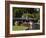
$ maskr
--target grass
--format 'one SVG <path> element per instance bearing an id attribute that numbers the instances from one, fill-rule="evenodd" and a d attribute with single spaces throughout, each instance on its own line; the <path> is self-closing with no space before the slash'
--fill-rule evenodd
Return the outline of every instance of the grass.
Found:
<path id="1" fill-rule="evenodd" d="M 13 31 L 17 31 L 24 30 L 27 28 L 29 28 L 25 26 L 21 24 L 22 25 L 14 25 L 13 27 Z"/>

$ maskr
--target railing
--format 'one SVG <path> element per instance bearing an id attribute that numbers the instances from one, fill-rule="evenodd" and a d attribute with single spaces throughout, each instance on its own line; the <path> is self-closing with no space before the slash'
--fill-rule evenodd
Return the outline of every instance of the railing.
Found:
<path id="1" fill-rule="evenodd" d="M 13 18 L 13 20 L 20 21 L 24 21 L 22 20 L 29 21 L 33 21 L 33 18 L 26 18 L 28 19 L 24 18 Z"/>

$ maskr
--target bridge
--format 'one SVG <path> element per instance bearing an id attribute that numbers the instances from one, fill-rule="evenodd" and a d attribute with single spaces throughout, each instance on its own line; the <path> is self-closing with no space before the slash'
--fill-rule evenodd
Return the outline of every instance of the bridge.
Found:
<path id="1" fill-rule="evenodd" d="M 29 19 L 23 18 L 13 18 L 14 21 L 25 21 L 29 22 L 30 21 L 34 21 L 34 19 L 32 18 L 27 18 Z"/>

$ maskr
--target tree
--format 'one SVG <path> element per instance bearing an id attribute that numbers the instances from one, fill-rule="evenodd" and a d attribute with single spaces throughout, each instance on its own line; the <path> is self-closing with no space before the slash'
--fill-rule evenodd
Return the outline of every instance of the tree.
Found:
<path id="1" fill-rule="evenodd" d="M 33 18 L 34 20 L 34 22 L 39 20 L 40 18 L 40 9 L 38 8 L 23 8 L 13 7 L 13 17 L 18 18 L 24 17 L 25 18 Z"/>

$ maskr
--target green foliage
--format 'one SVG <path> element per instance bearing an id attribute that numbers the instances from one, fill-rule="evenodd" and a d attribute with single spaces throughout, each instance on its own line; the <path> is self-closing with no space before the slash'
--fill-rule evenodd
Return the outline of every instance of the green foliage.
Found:
<path id="1" fill-rule="evenodd" d="M 23 14 L 23 16 L 22 14 L 23 18 L 27 18 L 25 17 L 29 18 L 33 18 L 33 15 L 31 14 Z"/>
<path id="2" fill-rule="evenodd" d="M 38 21 L 39 18 L 40 20 L 40 10 L 37 8 L 23 8 L 13 7 L 13 17 L 17 18 L 21 18 L 23 15 L 24 18 L 28 17 L 26 18 L 33 18 L 35 20 L 33 21 Z M 27 13 L 28 13 L 28 14 L 27 15 Z"/>
<path id="3" fill-rule="evenodd" d="M 39 11 L 37 11 L 37 8 L 21 8 L 13 7 L 13 16 L 17 17 L 21 17 L 23 13 L 27 13 L 27 12 L 32 14 L 35 13 L 39 13 Z"/>

